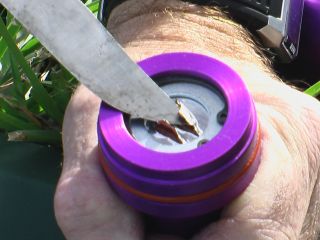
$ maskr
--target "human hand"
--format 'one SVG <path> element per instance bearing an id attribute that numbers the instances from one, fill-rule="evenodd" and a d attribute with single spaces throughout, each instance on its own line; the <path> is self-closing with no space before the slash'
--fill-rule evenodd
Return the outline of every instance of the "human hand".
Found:
<path id="1" fill-rule="evenodd" d="M 262 147 L 261 164 L 253 181 L 244 193 L 223 210 L 221 220 L 205 227 L 202 232 L 195 236 L 194 240 L 227 239 L 316 239 L 320 229 L 320 184 L 319 179 L 320 157 L 320 130 L 317 126 L 320 120 L 320 104 L 313 99 L 281 83 L 259 55 L 255 53 L 255 48 L 246 33 L 240 27 L 228 20 L 218 11 L 189 5 L 176 0 L 147 0 L 141 5 L 138 0 L 131 0 L 116 8 L 110 22 L 110 29 L 132 58 L 138 61 L 147 57 L 165 52 L 190 51 L 212 56 L 223 61 L 236 70 L 246 82 L 254 98 L 262 131 Z M 80 87 L 73 97 L 66 112 L 63 130 L 64 158 L 63 169 L 55 197 L 55 210 L 58 223 L 68 240 L 125 239 L 176 239 L 175 237 L 146 235 L 143 220 L 137 212 L 123 203 L 111 190 L 98 163 L 96 125 L 100 100 L 84 87 Z"/>

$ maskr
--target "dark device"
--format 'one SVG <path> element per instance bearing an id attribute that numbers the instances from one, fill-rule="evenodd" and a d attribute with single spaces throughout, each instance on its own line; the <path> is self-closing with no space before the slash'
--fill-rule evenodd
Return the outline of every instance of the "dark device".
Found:
<path id="1" fill-rule="evenodd" d="M 301 28 L 304 5 L 304 0 L 186 0 L 189 2 L 207 6 L 218 6 L 230 12 L 233 17 L 254 33 L 259 36 L 264 46 L 274 52 L 279 59 L 283 62 L 290 62 L 296 58 L 298 54 Z M 112 10 L 117 6 L 124 2 L 126 0 L 101 0 L 100 5 L 100 10 L 98 16 L 103 23 L 107 23 L 109 17 Z"/>

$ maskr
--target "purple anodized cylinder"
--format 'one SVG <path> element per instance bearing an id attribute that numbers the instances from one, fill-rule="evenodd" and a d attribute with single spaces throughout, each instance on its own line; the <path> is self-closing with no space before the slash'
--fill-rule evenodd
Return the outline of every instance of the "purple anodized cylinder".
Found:
<path id="1" fill-rule="evenodd" d="M 178 75 L 183 78 L 190 79 L 191 84 L 195 84 L 194 94 L 198 96 L 201 107 L 211 100 L 203 96 L 202 91 L 196 92 L 197 81 L 202 82 L 206 88 L 211 89 L 225 100 L 227 115 L 223 125 L 211 139 L 207 139 L 206 143 L 190 149 L 175 151 L 175 146 L 169 146 L 170 151 L 166 152 L 166 148 L 154 149 L 139 142 L 133 135 L 126 122 L 126 117 L 120 112 L 102 103 L 98 123 L 98 132 L 100 151 L 100 160 L 109 182 L 124 201 L 138 210 L 153 217 L 178 220 L 198 217 L 222 208 L 243 192 L 252 180 L 258 168 L 261 140 L 255 108 L 251 97 L 245 85 L 238 75 L 229 67 L 222 62 L 206 56 L 190 53 L 172 53 L 155 56 L 142 61 L 138 64 L 151 78 L 164 77 L 169 81 L 169 88 L 178 88 L 187 86 L 183 81 L 171 87 L 170 77 Z M 192 98 L 193 90 L 179 93 L 185 96 L 186 101 Z M 203 130 L 205 132 L 210 129 L 210 125 L 206 124 Z M 212 115 L 211 111 L 203 107 L 204 111 Z M 204 89 L 205 94 L 211 94 Z"/>

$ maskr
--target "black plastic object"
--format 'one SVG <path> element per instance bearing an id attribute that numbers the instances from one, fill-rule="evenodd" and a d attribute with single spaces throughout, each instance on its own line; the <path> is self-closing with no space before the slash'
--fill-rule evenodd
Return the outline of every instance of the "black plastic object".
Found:
<path id="1" fill-rule="evenodd" d="M 4 136 L 0 134 L 0 225 L 0 239 L 15 240 L 65 240 L 57 225 L 54 217 L 53 206 L 53 199 L 56 183 L 60 173 L 60 169 L 61 149 L 57 149 L 41 145 L 26 143 L 9 143 L 5 141 Z"/>

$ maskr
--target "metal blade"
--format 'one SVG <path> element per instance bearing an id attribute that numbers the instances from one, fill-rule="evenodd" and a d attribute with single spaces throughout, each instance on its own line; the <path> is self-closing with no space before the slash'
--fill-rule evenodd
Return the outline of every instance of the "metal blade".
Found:
<path id="1" fill-rule="evenodd" d="M 82 83 L 86 86 L 104 101 L 118 110 L 131 114 L 135 118 L 142 118 L 155 121 L 166 119 L 172 124 L 179 123 L 178 116 L 178 108 L 174 101 L 167 96 L 127 55 L 116 41 L 105 28 L 86 7 L 80 0 L 0 0 L 0 3 L 4 5 L 25 27 L 29 31 L 36 36 L 43 45 L 61 63 Z"/>

